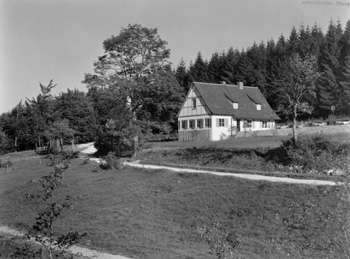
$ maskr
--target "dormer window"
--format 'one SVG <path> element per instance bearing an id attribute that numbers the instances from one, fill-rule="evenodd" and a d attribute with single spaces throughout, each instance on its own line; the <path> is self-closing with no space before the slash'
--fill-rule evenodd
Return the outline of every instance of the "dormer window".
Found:
<path id="1" fill-rule="evenodd" d="M 196 109 L 197 105 L 196 102 L 196 98 L 192 98 L 192 109 Z"/>
<path id="2" fill-rule="evenodd" d="M 237 102 L 233 102 L 233 109 L 238 109 L 238 103 Z"/>
<path id="3" fill-rule="evenodd" d="M 261 110 L 261 104 L 256 104 L 256 108 L 257 110 Z"/>

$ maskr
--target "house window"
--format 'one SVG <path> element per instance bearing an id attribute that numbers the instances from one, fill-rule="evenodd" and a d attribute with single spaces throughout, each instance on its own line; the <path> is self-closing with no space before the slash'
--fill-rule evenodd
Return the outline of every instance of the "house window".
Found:
<path id="1" fill-rule="evenodd" d="M 246 121 L 244 121 L 243 126 L 245 128 L 252 128 L 252 121 L 250 120 Z"/>
<path id="2" fill-rule="evenodd" d="M 210 128 L 211 128 L 211 118 L 206 118 L 205 121 L 205 127 Z"/>
<path id="3" fill-rule="evenodd" d="M 194 129 L 195 127 L 195 120 L 189 120 L 189 128 Z"/>
<path id="4" fill-rule="evenodd" d="M 203 119 L 197 119 L 197 128 L 203 128 Z"/>
<path id="5" fill-rule="evenodd" d="M 225 125 L 225 119 L 218 119 L 218 126 L 220 127 L 224 127 Z"/>
<path id="6" fill-rule="evenodd" d="M 182 127 L 183 129 L 187 129 L 187 120 L 182 120 Z"/>
<path id="7" fill-rule="evenodd" d="M 263 121 L 262 124 L 262 128 L 267 128 L 267 121 Z"/>
<path id="8" fill-rule="evenodd" d="M 238 109 L 238 103 L 234 102 L 233 103 L 233 109 Z"/>
<path id="9" fill-rule="evenodd" d="M 256 104 L 256 106 L 257 110 L 261 110 L 261 104 Z"/>
<path id="10" fill-rule="evenodd" d="M 196 98 L 192 98 L 192 109 L 196 109 L 197 105 L 196 102 Z"/>

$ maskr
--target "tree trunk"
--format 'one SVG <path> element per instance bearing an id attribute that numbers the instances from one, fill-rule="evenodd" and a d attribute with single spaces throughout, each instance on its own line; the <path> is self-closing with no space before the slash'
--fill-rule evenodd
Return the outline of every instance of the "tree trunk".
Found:
<path id="1" fill-rule="evenodd" d="M 295 145 L 297 142 L 297 119 L 296 121 L 297 117 L 297 108 L 295 105 L 294 109 L 293 120 L 293 141 Z"/>
<path id="2" fill-rule="evenodd" d="M 136 158 L 138 152 L 139 144 L 139 137 L 137 136 L 135 136 L 133 140 L 133 154 L 131 158 L 132 160 Z"/>

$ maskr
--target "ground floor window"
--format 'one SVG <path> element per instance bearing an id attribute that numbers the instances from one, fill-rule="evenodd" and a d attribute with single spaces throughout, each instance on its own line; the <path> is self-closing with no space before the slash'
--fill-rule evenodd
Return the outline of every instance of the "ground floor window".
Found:
<path id="1" fill-rule="evenodd" d="M 263 121 L 262 124 L 262 128 L 267 128 L 268 126 L 267 125 L 267 121 Z"/>
<path id="2" fill-rule="evenodd" d="M 187 120 L 182 120 L 182 129 L 187 129 Z"/>
<path id="3" fill-rule="evenodd" d="M 216 121 L 216 126 L 219 127 L 227 127 L 228 125 L 228 119 L 221 118 L 217 118 Z"/>
<path id="4" fill-rule="evenodd" d="M 205 127 L 210 128 L 211 128 L 211 118 L 206 118 L 205 121 Z"/>
<path id="5" fill-rule="evenodd" d="M 197 119 L 197 128 L 203 128 L 203 119 Z"/>
<path id="6" fill-rule="evenodd" d="M 252 121 L 250 120 L 248 120 L 244 122 L 244 128 L 252 128 Z"/>
<path id="7" fill-rule="evenodd" d="M 195 127 L 195 120 L 189 120 L 189 128 L 194 129 Z"/>

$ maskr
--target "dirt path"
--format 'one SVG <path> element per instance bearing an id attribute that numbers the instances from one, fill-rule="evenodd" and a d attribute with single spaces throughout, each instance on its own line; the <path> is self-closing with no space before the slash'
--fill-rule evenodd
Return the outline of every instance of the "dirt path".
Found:
<path id="1" fill-rule="evenodd" d="M 285 177 L 280 177 L 268 176 L 253 174 L 236 173 L 218 172 L 203 170 L 191 169 L 162 166 L 142 164 L 135 162 L 124 162 L 124 164 L 128 166 L 149 169 L 153 169 L 157 170 L 162 169 L 178 172 L 194 173 L 201 174 L 210 174 L 219 176 L 234 177 L 252 180 L 266 181 L 275 182 L 295 184 L 319 185 L 323 185 L 334 186 L 342 184 L 333 181 L 317 180 L 297 179 Z"/>

